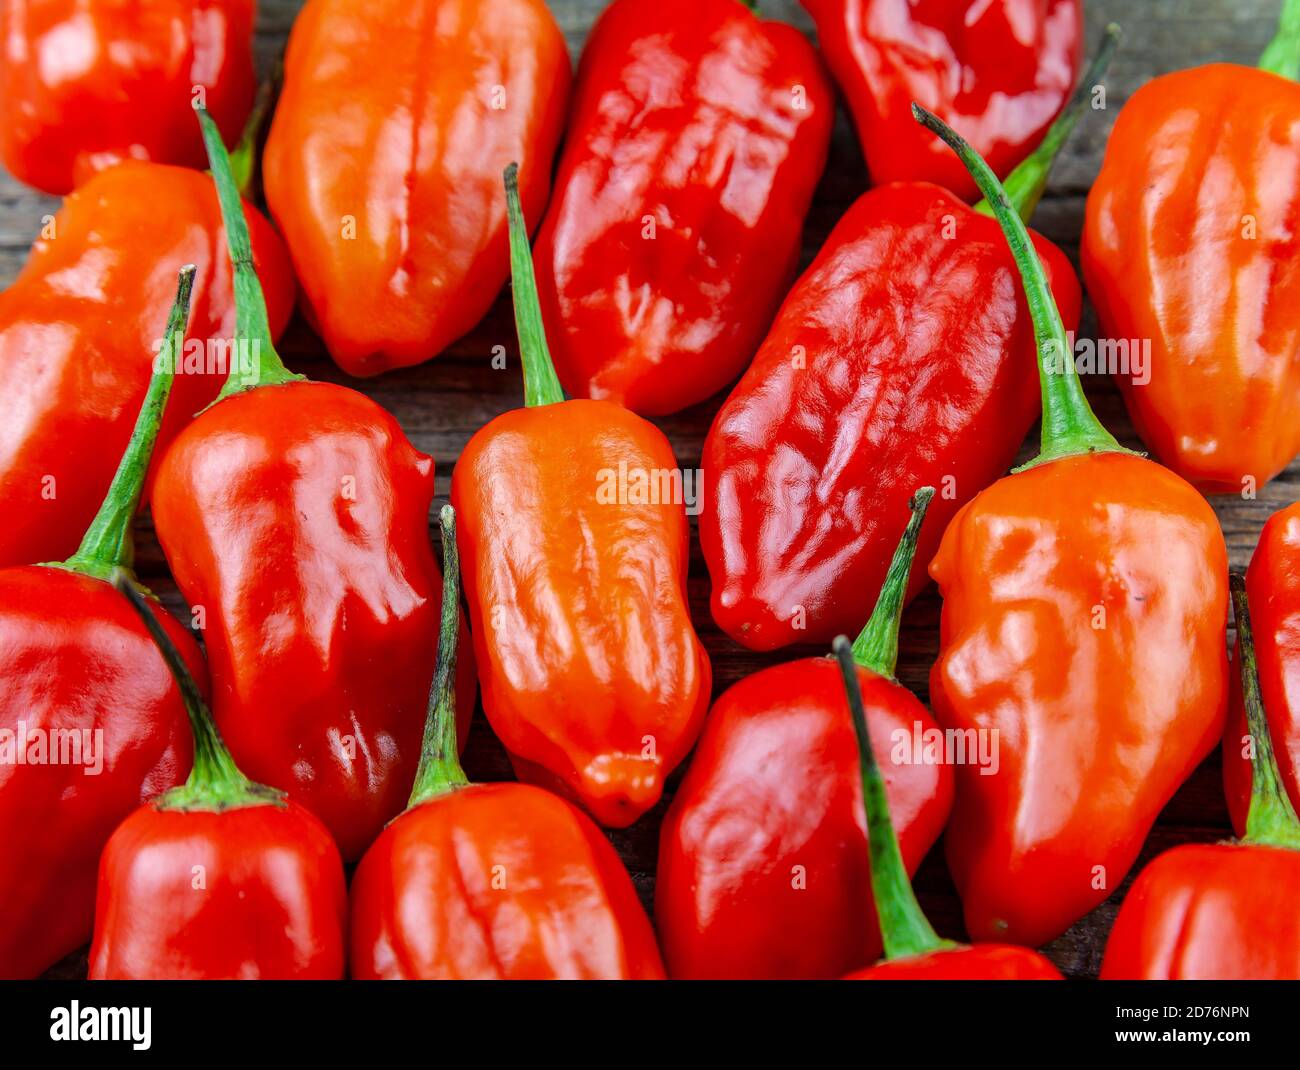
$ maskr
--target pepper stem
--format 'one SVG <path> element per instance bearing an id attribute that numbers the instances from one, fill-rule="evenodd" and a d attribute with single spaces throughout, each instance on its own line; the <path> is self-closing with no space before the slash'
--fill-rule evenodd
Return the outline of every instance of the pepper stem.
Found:
<path id="1" fill-rule="evenodd" d="M 455 529 L 455 510 L 446 504 L 440 511 L 441 536 L 443 551 L 443 592 L 437 661 L 425 725 L 420 760 L 407 809 L 413 808 L 435 797 L 470 783 L 458 758 L 455 675 L 459 626 L 459 596 L 460 582 L 459 561 Z"/>
<path id="2" fill-rule="evenodd" d="M 284 805 L 285 793 L 251 781 L 239 770 L 219 734 L 206 703 L 176 647 L 145 599 L 130 573 L 120 568 L 113 571 L 110 582 L 125 596 L 141 619 L 161 653 L 181 693 L 192 730 L 194 749 L 193 767 L 185 783 L 164 793 L 153 802 L 158 809 L 219 811 L 253 805 Z"/>
<path id="3" fill-rule="evenodd" d="M 858 743 L 864 804 L 866 816 L 872 888 L 886 960 L 916 955 L 954 945 L 939 938 L 927 920 L 911 887 L 890 815 L 884 780 L 872 746 L 852 648 L 847 638 L 840 635 L 832 645 L 841 671 Z"/>
<path id="4" fill-rule="evenodd" d="M 1072 352 L 1042 265 L 1022 220 L 1014 211 L 1000 182 L 979 154 L 938 117 L 913 102 L 914 117 L 953 148 L 991 204 L 1019 270 L 1033 324 L 1037 348 L 1042 400 L 1042 443 L 1039 455 L 1019 470 L 1065 457 L 1096 452 L 1132 453 L 1121 447 L 1097 419 L 1089 407 L 1074 362 Z"/>
<path id="5" fill-rule="evenodd" d="M 306 378 L 289 372 L 276 351 L 271 335 L 264 293 L 256 272 L 243 202 L 238 192 L 229 157 L 215 123 L 205 109 L 196 108 L 218 196 L 233 272 L 233 286 L 236 310 L 236 343 L 232 350 L 230 372 L 216 401 L 255 387 L 279 384 Z"/>
<path id="6" fill-rule="evenodd" d="M 60 566 L 107 581 L 114 568 L 132 568 L 134 553 L 132 527 L 174 379 L 175 366 L 182 352 L 196 267 L 186 265 L 180 269 L 176 294 L 144 399 L 130 438 L 104 500 L 86 532 L 76 553 Z"/>
<path id="7" fill-rule="evenodd" d="M 531 407 L 560 402 L 565 400 L 548 348 L 540 307 L 528 234 L 523 216 L 518 187 L 518 163 L 511 163 L 505 170 L 504 177 L 507 205 L 514 312 L 523 368 L 526 406 Z"/>
<path id="8" fill-rule="evenodd" d="M 1094 86 L 1101 82 L 1111 62 L 1121 36 L 1121 29 L 1116 23 L 1109 23 L 1105 29 L 1102 40 L 1091 64 L 1078 83 L 1070 100 L 1049 128 L 1037 148 L 1010 173 L 1004 182 L 1007 198 L 1021 219 L 1028 223 L 1046 187 L 1050 172 L 1063 146 L 1086 111 Z M 990 202 L 985 198 L 974 206 L 974 210 L 986 215 L 994 215 Z"/>
<path id="9" fill-rule="evenodd" d="M 257 91 L 252 109 L 241 133 L 240 139 L 230 154 L 231 168 L 241 197 L 248 197 L 256 172 L 258 160 L 257 151 L 261 133 L 273 100 L 276 95 L 283 73 L 282 59 L 269 78 L 262 82 Z"/>
<path id="10" fill-rule="evenodd" d="M 1300 80 L 1300 0 L 1284 0 L 1277 34 L 1261 55 L 1258 65 L 1260 69 L 1274 73 L 1293 81 Z"/>
<path id="11" fill-rule="evenodd" d="M 1230 581 L 1238 638 L 1237 649 L 1248 729 L 1255 749 L 1252 765 L 1252 787 L 1244 843 L 1300 850 L 1300 821 L 1283 785 L 1259 688 L 1253 633 L 1244 576 L 1233 571 Z"/>
<path id="12" fill-rule="evenodd" d="M 917 490 L 909 502 L 911 516 L 892 558 L 872 615 L 852 646 L 853 657 L 858 664 L 886 678 L 894 679 L 897 660 L 899 632 L 904 599 L 911 572 L 919 535 L 928 507 L 935 493 L 934 487 L 925 486 Z"/>

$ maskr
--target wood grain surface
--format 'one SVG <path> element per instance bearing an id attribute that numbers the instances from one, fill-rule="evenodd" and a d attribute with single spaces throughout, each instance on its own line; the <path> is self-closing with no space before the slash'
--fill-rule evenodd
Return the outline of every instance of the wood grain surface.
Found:
<path id="1" fill-rule="evenodd" d="M 1216 60 L 1253 64 L 1275 29 L 1280 0 L 1086 0 L 1089 52 L 1108 20 L 1121 23 L 1125 35 L 1108 79 L 1108 109 L 1088 114 L 1064 151 L 1033 224 L 1076 260 L 1086 193 L 1099 168 L 1110 125 L 1125 99 L 1152 75 Z M 445 497 L 454 464 L 469 437 L 492 417 L 522 403 L 522 389 L 507 293 L 478 328 L 434 361 L 373 380 L 352 381 L 338 371 L 309 330 L 296 319 L 281 349 L 291 367 L 318 379 L 350 383 L 394 412 L 416 446 L 436 458 L 438 494 Z M 1216 751 L 1178 792 L 1155 826 L 1134 872 L 1161 851 L 1185 841 L 1214 841 L 1230 835 Z M 856 140 L 841 107 L 830 158 L 805 230 L 804 256 L 806 264 L 848 205 L 869 186 Z M 690 596 L 694 619 L 713 663 L 715 696 L 743 676 L 769 664 L 821 650 L 813 647 L 757 656 L 734 644 L 713 625 L 708 609 L 708 579 L 695 537 L 691 547 Z M 1235 567 L 1246 565 L 1264 520 L 1274 511 L 1300 497 L 1300 465 L 1294 464 L 1250 501 L 1232 497 L 1213 499 Z M 58 205 L 0 173 L 0 284 L 10 284 L 46 214 Z M 909 607 L 904 620 L 899 671 L 901 681 L 927 699 L 929 670 L 936 656 L 940 601 L 932 586 Z M 1044 950 L 1071 977 L 1096 976 L 1107 933 L 1132 875 L 1110 899 Z M 939 845 L 921 867 L 915 882 L 923 906 L 941 935 L 963 937 L 960 908 Z M 651 907 L 659 825 L 665 802 L 630 829 L 609 833 L 647 905 Z M 684 468 L 698 467 L 704 435 L 722 396 L 660 422 Z M 262 72 L 282 49 L 300 0 L 262 0 L 255 45 Z M 509 764 L 479 710 L 465 761 L 471 778 L 488 780 L 510 778 Z M 1107 379 L 1091 375 L 1085 386 L 1099 416 L 1125 446 L 1140 447 L 1116 390 Z M 174 610 L 182 607 L 146 518 L 138 530 L 140 573 Z M 605 0 L 549 0 L 576 61 L 589 28 Z M 811 21 L 795 0 L 761 0 L 765 16 L 794 23 L 811 36 Z M 84 951 L 51 971 L 51 976 L 84 976 Z M 489 357 L 495 345 L 506 345 L 511 355 L 506 370 L 492 371 Z M 1095 338 L 1096 318 L 1087 307 L 1079 335 Z"/>

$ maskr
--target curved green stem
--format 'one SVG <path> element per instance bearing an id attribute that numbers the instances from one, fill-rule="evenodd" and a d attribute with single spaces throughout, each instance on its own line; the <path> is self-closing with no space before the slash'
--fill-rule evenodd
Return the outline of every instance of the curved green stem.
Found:
<path id="1" fill-rule="evenodd" d="M 204 109 L 196 108 L 219 200 L 233 271 L 233 286 L 236 309 L 236 336 L 232 349 L 229 375 L 216 401 L 255 387 L 279 384 L 306 378 L 288 371 L 275 349 L 271 335 L 264 293 L 256 273 L 243 203 L 237 188 L 229 157 L 215 123 Z"/>
<path id="2" fill-rule="evenodd" d="M 1080 382 L 1069 342 L 1042 265 L 1022 220 L 1014 211 L 999 180 L 979 154 L 938 117 L 913 102 L 913 116 L 952 147 L 991 204 L 1020 273 L 1033 324 L 1037 347 L 1042 400 L 1042 443 L 1039 456 L 1023 467 L 1031 467 L 1064 457 L 1095 452 L 1132 453 L 1122 448 L 1092 413 Z"/>
<path id="3" fill-rule="evenodd" d="M 853 656 L 858 664 L 888 679 L 894 679 L 898 650 L 898 638 L 904 599 L 910 576 L 920 530 L 935 490 L 927 486 L 917 490 L 909 502 L 911 516 L 893 556 L 870 619 L 853 644 Z"/>
<path id="4" fill-rule="evenodd" d="M 1277 34 L 1263 52 L 1258 63 L 1259 68 L 1291 80 L 1300 80 L 1300 0 L 1284 0 Z"/>
<path id="5" fill-rule="evenodd" d="M 125 596 L 141 619 L 161 653 L 181 693 L 193 734 L 194 758 L 192 770 L 185 784 L 170 790 L 153 801 L 158 809 L 217 811 L 255 805 L 284 805 L 285 793 L 249 780 L 238 768 L 222 740 L 199 690 L 175 646 L 129 573 L 123 569 L 115 569 L 111 577 L 113 584 Z"/>
<path id="6" fill-rule="evenodd" d="M 283 69 L 281 59 L 271 76 L 258 87 L 253 106 L 237 144 L 230 154 L 230 161 L 237 188 L 242 197 L 248 197 L 257 168 L 260 136 L 272 103 L 276 96 Z"/>
<path id="7" fill-rule="evenodd" d="M 523 367 L 526 406 L 531 407 L 560 402 L 565 400 L 549 351 L 542 319 L 528 234 L 523 217 L 518 188 L 518 163 L 511 163 L 505 170 L 504 176 L 507 204 L 514 313 Z"/>
<path id="8" fill-rule="evenodd" d="M 195 265 L 185 265 L 179 272 L 177 290 L 143 403 L 130 438 L 105 498 L 74 555 L 60 565 L 65 568 L 102 579 L 108 579 L 115 568 L 132 566 L 134 553 L 132 527 L 173 383 L 175 368 L 183 349 L 193 283 L 196 272 Z"/>
<path id="9" fill-rule="evenodd" d="M 459 601 L 460 577 L 454 509 L 447 504 L 440 511 L 441 536 L 443 551 L 443 591 L 437 661 L 425 725 L 420 759 L 408 808 L 413 808 L 437 796 L 469 784 L 459 760 L 455 684 L 456 657 L 459 634 Z"/>
<path id="10" fill-rule="evenodd" d="M 1028 223 L 1046 187 L 1050 172 L 1062 148 L 1088 107 L 1093 87 L 1102 81 L 1117 48 L 1122 29 L 1116 24 L 1111 22 L 1106 28 L 1094 59 L 1078 83 L 1070 100 L 1049 128 L 1037 148 L 1010 173 L 1003 184 L 1009 201 L 1022 220 Z M 986 198 L 975 205 L 973 210 L 988 215 L 995 214 Z"/>
<path id="11" fill-rule="evenodd" d="M 1300 821 L 1283 785 L 1259 688 L 1253 632 L 1244 577 L 1233 571 L 1230 581 L 1237 631 L 1237 650 L 1248 730 L 1254 743 L 1254 755 L 1252 763 L 1252 788 L 1244 843 L 1300 849 Z"/>
<path id="12" fill-rule="evenodd" d="M 891 818 L 884 780 L 873 750 L 852 649 L 846 637 L 840 636 L 834 642 L 833 647 L 842 675 L 858 743 L 864 804 L 867 826 L 872 888 L 886 959 L 916 955 L 956 945 L 940 939 L 928 922 L 916 898 L 907 874 Z"/>
<path id="13" fill-rule="evenodd" d="M 758 0 L 739 0 L 744 6 L 756 15 L 760 13 L 759 3 Z"/>

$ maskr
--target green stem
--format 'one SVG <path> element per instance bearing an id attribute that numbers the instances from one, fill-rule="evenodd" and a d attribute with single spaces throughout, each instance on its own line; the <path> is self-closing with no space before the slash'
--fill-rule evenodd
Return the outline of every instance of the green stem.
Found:
<path id="1" fill-rule="evenodd" d="M 1237 630 L 1237 648 L 1248 730 L 1254 744 L 1252 767 L 1252 789 L 1244 843 L 1300 849 L 1300 821 L 1283 785 L 1259 688 L 1253 633 L 1244 576 L 1233 571 L 1230 580 Z"/>
<path id="2" fill-rule="evenodd" d="M 1042 442 L 1040 454 L 1023 469 L 1064 457 L 1095 452 L 1132 453 L 1122 448 L 1091 412 L 1079 378 L 1068 339 L 1043 268 L 1023 222 L 1014 211 L 1000 182 L 979 154 L 938 117 L 913 102 L 913 116 L 953 148 L 993 208 L 1020 273 L 1034 327 L 1042 397 Z"/>
<path id="3" fill-rule="evenodd" d="M 194 749 L 193 767 L 185 784 L 168 791 L 153 802 L 158 809 L 217 811 L 252 805 L 284 805 L 284 793 L 251 781 L 239 770 L 221 738 L 206 704 L 181 656 L 156 615 L 152 612 L 130 573 L 123 569 L 115 569 L 110 581 L 125 596 L 141 619 L 161 653 L 181 693 L 192 730 Z"/>
<path id="4" fill-rule="evenodd" d="M 215 123 L 204 109 L 196 107 L 219 200 L 233 271 L 233 285 L 236 308 L 236 336 L 231 356 L 231 366 L 227 380 L 217 397 L 217 401 L 249 389 L 304 379 L 287 370 L 275 349 L 271 335 L 264 293 L 256 273 L 243 202 L 237 189 L 229 158 Z M 252 368 L 245 367 L 244 355 L 251 357 Z"/>
<path id="5" fill-rule="evenodd" d="M 853 644 L 853 656 L 858 664 L 886 678 L 894 679 L 898 650 L 898 639 L 904 599 L 910 576 L 920 530 L 935 490 L 927 486 L 917 490 L 909 502 L 911 517 L 896 548 L 870 619 Z"/>
<path id="6" fill-rule="evenodd" d="M 565 400 L 548 348 L 540 308 L 528 234 L 523 216 L 518 189 L 518 164 L 512 163 L 505 169 L 504 178 L 507 203 L 514 312 L 523 368 L 526 406 L 531 407 L 560 402 Z"/>
<path id="7" fill-rule="evenodd" d="M 1094 86 L 1101 82 L 1111 62 L 1121 36 L 1120 26 L 1111 22 L 1106 28 L 1094 59 L 1076 87 L 1070 100 L 1047 131 L 1038 147 L 1010 173 L 1004 183 L 1007 198 L 1022 220 L 1028 223 L 1046 187 L 1050 172 L 1062 148 L 1088 107 Z M 988 215 L 994 215 L 990 202 L 986 199 L 973 206 L 975 211 Z"/>
<path id="8" fill-rule="evenodd" d="M 443 551 L 443 591 L 437 662 L 426 719 L 420 759 L 408 809 L 469 783 L 459 760 L 455 687 L 456 656 L 459 633 L 459 601 L 460 579 L 454 508 L 447 504 L 440 511 L 441 536 Z"/>
<path id="9" fill-rule="evenodd" d="M 747 9 L 757 15 L 760 13 L 759 3 L 758 0 L 739 0 Z"/>
<path id="10" fill-rule="evenodd" d="M 61 565 L 65 568 L 107 580 L 115 567 L 131 568 L 135 549 L 131 532 L 159 431 L 174 380 L 175 367 L 182 354 L 196 267 L 186 264 L 179 272 L 177 290 L 143 403 L 127 446 L 102 504 L 86 532 L 76 553 Z"/>
<path id="11" fill-rule="evenodd" d="M 282 65 L 278 63 L 273 74 L 259 86 L 252 109 L 236 146 L 230 154 L 230 161 L 237 188 L 242 197 L 248 197 L 256 171 L 258 146 L 262 130 L 272 102 L 276 95 L 279 81 L 282 76 Z"/>
<path id="12" fill-rule="evenodd" d="M 1284 0 L 1277 34 L 1263 52 L 1258 64 L 1260 69 L 1274 73 L 1290 80 L 1300 80 L 1300 0 Z"/>
<path id="13" fill-rule="evenodd" d="M 940 939 L 928 922 L 916 898 L 907 874 L 891 818 L 884 780 L 872 746 L 852 648 L 846 637 L 840 636 L 834 642 L 833 647 L 842 675 L 858 743 L 864 804 L 866 816 L 872 888 L 886 959 L 917 955 L 955 945 Z"/>

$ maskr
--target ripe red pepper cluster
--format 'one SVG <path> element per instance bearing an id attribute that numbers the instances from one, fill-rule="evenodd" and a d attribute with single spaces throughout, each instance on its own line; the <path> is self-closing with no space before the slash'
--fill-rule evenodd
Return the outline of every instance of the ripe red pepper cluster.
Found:
<path id="1" fill-rule="evenodd" d="M 306 0 L 291 33 L 277 96 L 253 85 L 254 0 L 13 0 L 0 8 L 0 151 L 14 177 L 66 199 L 0 304 L 0 977 L 35 977 L 88 943 L 91 978 L 847 978 L 1058 979 L 1040 949 L 1113 894 L 1132 869 L 1161 808 L 1219 743 L 1236 841 L 1171 849 L 1136 875 L 1108 940 L 1102 978 L 1300 978 L 1300 616 L 1300 502 L 1268 520 L 1246 575 L 1230 574 L 1224 536 L 1206 493 L 1255 493 L 1300 451 L 1300 0 L 1284 0 L 1280 32 L 1255 69 L 1218 63 L 1154 78 L 1122 107 L 1087 205 L 1081 264 L 1105 336 L 1150 342 L 1147 376 L 1115 373 L 1150 457 L 1123 448 L 1089 409 L 1074 354 L 1084 292 L 1066 255 L 1028 226 L 1059 150 L 1096 100 L 1120 31 L 1111 26 L 1082 74 L 1083 0 L 805 0 L 822 48 L 739 0 L 612 0 L 591 30 L 575 77 L 561 32 L 543 0 Z M 275 348 L 296 304 L 344 373 L 367 377 L 434 359 L 480 321 L 511 281 L 525 403 L 478 428 L 457 462 L 431 545 L 434 464 L 370 396 L 291 372 Z M 674 449 L 652 420 L 717 397 L 703 450 L 700 537 L 716 624 L 737 644 L 765 653 L 811 642 L 825 655 L 776 662 L 719 694 L 686 597 L 690 528 Z M 801 235 L 827 158 L 839 86 L 873 181 L 800 275 Z M 904 605 L 933 578 L 944 600 L 928 709 L 894 677 Z M 604 830 L 641 821 L 685 767 L 661 826 L 652 923 Z M 941 836 L 972 945 L 939 938 L 920 909 L 910 876 Z M 133 573 L 133 521 L 144 507 L 191 618 L 185 628 Z M 470 784 L 459 759 L 479 700 L 518 781 Z M 1040 455 L 1006 474 L 1036 420 Z"/>

